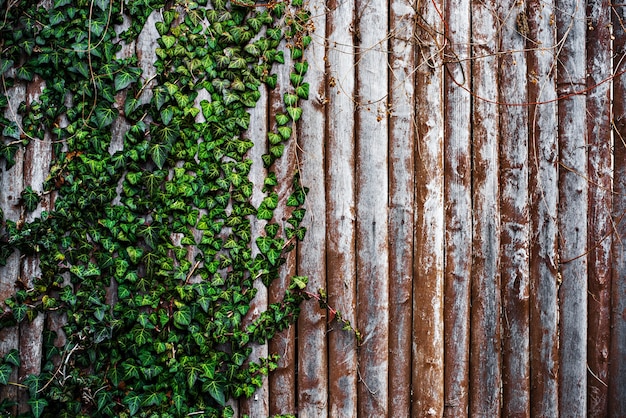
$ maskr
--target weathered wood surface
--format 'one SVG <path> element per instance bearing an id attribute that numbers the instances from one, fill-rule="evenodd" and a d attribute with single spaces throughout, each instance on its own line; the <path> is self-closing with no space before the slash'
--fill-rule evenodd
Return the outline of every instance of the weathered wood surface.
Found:
<path id="1" fill-rule="evenodd" d="M 304 303 L 299 321 L 270 344 L 253 348 L 252 361 L 279 353 L 279 368 L 250 399 L 232 403 L 237 416 L 261 417 L 290 413 L 303 417 L 579 416 L 626 417 L 626 249 L 626 66 L 626 6 L 602 0 L 515 1 L 443 0 L 310 1 L 315 31 L 307 53 L 310 96 L 283 161 L 273 169 L 285 188 L 277 190 L 283 203 L 296 168 L 309 191 L 306 217 L 307 237 L 289 257 L 280 279 L 268 290 L 260 282 L 247 322 L 276 300 L 293 274 L 308 275 L 310 292 L 326 291 L 330 306 L 357 327 L 363 337 L 362 345 L 313 300 Z M 35 141 L 19 152 L 13 169 L 0 168 L 0 206 L 9 220 L 21 219 L 20 194 L 26 185 L 40 191 L 51 146 L 44 141 Z M 264 90 L 247 132 L 257 145 L 251 151 L 254 206 L 262 201 L 261 185 L 267 173 L 260 159 L 290 75 L 285 67 L 275 92 Z M 23 366 L 11 379 L 16 383 L 39 368 L 40 322 L 0 331 L 0 354 L 21 346 Z M 0 296 L 4 299 L 14 292 L 17 278 L 31 284 L 38 274 L 36 260 L 14 254 L 0 271 Z M 156 33 L 151 26 L 131 48 L 140 51 L 146 79 L 151 75 Z M 40 89 L 36 81 L 11 88 L 13 109 Z M 18 385 L 8 385 L 0 397 L 19 400 Z M 288 209 L 274 213 L 278 222 L 289 215 Z M 253 224 L 253 234 L 263 232 L 264 222 Z"/>
<path id="2" fill-rule="evenodd" d="M 587 97 L 588 175 L 589 182 L 588 263 L 588 320 L 587 351 L 588 373 L 587 381 L 588 417 L 603 417 L 608 415 L 608 393 L 610 322 L 610 291 L 612 267 L 611 249 L 613 228 L 611 216 L 612 199 L 611 194 L 612 179 L 611 146 L 611 104 L 610 83 L 602 83 L 612 74 L 611 55 L 611 10 L 608 0 L 587 1 L 587 85 L 589 90 Z"/>
<path id="3" fill-rule="evenodd" d="M 552 51 L 554 47 L 555 27 L 549 22 L 554 13 L 554 3 L 537 0 L 531 0 L 527 6 L 528 25 L 529 29 L 527 44 L 530 49 L 528 55 L 528 99 L 531 104 L 529 108 L 529 150 L 530 190 L 529 195 L 531 228 L 530 237 L 530 341 L 531 397 L 530 416 L 558 416 L 558 282 L 557 239 L 558 235 L 557 216 L 558 188 L 557 164 L 558 158 L 555 71 L 556 60 Z"/>
<path id="4" fill-rule="evenodd" d="M 587 326 L 580 326 L 586 322 L 587 312 L 587 210 L 588 181 L 586 177 L 587 168 L 586 101 L 583 95 L 571 94 L 586 88 L 586 66 L 584 45 L 586 28 L 585 9 L 579 0 L 556 1 L 557 42 L 562 44 L 557 67 L 557 95 L 564 96 L 558 103 L 559 167 L 559 204 L 558 209 L 559 231 L 559 258 L 561 277 L 559 293 L 559 413 L 563 416 L 582 416 L 586 415 L 587 363 Z"/>
<path id="5" fill-rule="evenodd" d="M 415 123 L 417 132 L 415 138 L 415 228 L 413 294 L 413 334 L 412 343 L 413 351 L 412 376 L 413 402 L 412 411 L 414 415 L 427 416 L 442 416 L 444 409 L 444 252 L 445 211 L 444 206 L 444 127 L 442 115 L 443 111 L 443 85 L 444 71 L 440 51 L 444 44 L 443 30 L 444 26 L 440 12 L 443 8 L 443 1 L 421 1 L 417 10 L 418 23 L 416 31 L 417 43 L 416 74 Z"/>
<path id="6" fill-rule="evenodd" d="M 626 362 L 622 360 L 626 357 L 626 180 L 626 67 L 623 60 L 626 53 L 626 4 L 612 6 L 613 19 L 614 43 L 614 70 L 616 77 L 613 81 L 614 99 L 613 117 L 614 125 L 614 150 L 613 222 L 614 226 L 613 253 L 613 264 L 611 294 L 611 342 L 609 354 L 609 362 L 610 366 L 608 386 L 609 394 L 608 407 L 609 411 L 608 415 L 612 417 L 626 416 Z"/>
<path id="7" fill-rule="evenodd" d="M 508 113 L 502 108 L 502 118 L 493 117 L 498 111 L 499 83 L 494 82 L 498 77 L 498 17 L 494 12 L 497 2 L 484 2 L 472 2 L 472 58 L 471 65 L 473 89 L 476 96 L 473 103 L 472 128 L 472 206 L 472 218 L 473 232 L 472 247 L 471 316 L 470 387 L 475 388 L 471 390 L 470 415 L 500 416 L 501 394 L 501 326 L 500 265 L 507 260 L 500 248 L 500 232 L 499 141 L 506 143 L 507 138 L 499 135 L 500 124 L 507 125 Z"/>

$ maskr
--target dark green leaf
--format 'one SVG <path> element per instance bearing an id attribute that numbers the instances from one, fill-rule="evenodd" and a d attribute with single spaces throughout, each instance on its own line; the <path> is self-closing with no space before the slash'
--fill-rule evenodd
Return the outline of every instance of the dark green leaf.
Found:
<path id="1" fill-rule="evenodd" d="M 34 418 L 39 418 L 43 412 L 44 408 L 49 404 L 46 400 L 47 399 L 39 398 L 31 398 L 27 402 L 31 409 L 32 414 L 36 417 Z"/>

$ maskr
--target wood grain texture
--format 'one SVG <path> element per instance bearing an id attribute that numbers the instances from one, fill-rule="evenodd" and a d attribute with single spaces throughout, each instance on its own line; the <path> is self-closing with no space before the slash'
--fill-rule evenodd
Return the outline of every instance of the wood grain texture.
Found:
<path id="1" fill-rule="evenodd" d="M 446 54 L 450 61 L 446 63 L 446 71 L 444 81 L 444 158 L 445 180 L 444 190 L 445 220 L 445 297 L 444 301 L 445 365 L 445 405 L 444 416 L 448 417 L 465 416 L 469 410 L 469 387 L 470 295 L 472 243 L 471 165 L 471 77 L 469 61 L 470 51 L 470 2 L 466 0 L 447 0 L 445 6 L 446 35 L 448 46 Z"/>
<path id="2" fill-rule="evenodd" d="M 500 264 L 503 256 L 500 247 L 499 140 L 507 141 L 499 135 L 500 118 L 493 116 L 497 114 L 498 83 L 494 82 L 498 77 L 497 43 L 499 26 L 495 8 L 498 2 L 472 2 L 472 84 L 474 94 L 472 122 L 472 206 L 473 225 L 471 294 L 470 405 L 470 415 L 499 416 L 501 403 L 501 381 Z"/>
<path id="3" fill-rule="evenodd" d="M 298 274 L 308 276 L 308 289 L 312 292 L 327 288 L 326 277 L 326 206 L 324 129 L 320 129 L 326 122 L 324 99 L 325 95 L 325 46 L 322 41 L 325 37 L 325 2 L 318 0 L 310 3 L 315 29 L 312 35 L 314 40 L 307 49 L 306 53 L 309 64 L 306 80 L 310 86 L 309 100 L 302 102 L 303 119 L 298 128 L 296 139 L 300 148 L 301 176 L 303 185 L 309 188 L 305 205 L 307 212 L 302 224 L 307 228 L 305 240 L 298 245 Z M 304 418 L 324 418 L 328 416 L 328 346 L 326 336 L 326 315 L 313 300 L 303 303 L 298 323 L 298 367 L 297 386 L 298 416 Z"/>
<path id="4" fill-rule="evenodd" d="M 356 266 L 355 247 L 356 219 L 354 162 L 355 158 L 355 105 L 354 38 L 348 29 L 354 20 L 355 5 L 353 0 L 345 1 L 330 0 L 327 4 L 327 76 L 324 100 L 328 100 L 325 131 L 326 137 L 326 213 L 327 233 L 326 240 L 328 296 L 330 305 L 341 312 L 342 317 L 356 325 Z M 357 344 L 355 335 L 342 331 L 339 324 L 331 323 L 327 340 L 329 345 L 328 360 L 331 366 L 328 371 L 329 387 L 329 416 L 345 418 L 357 416 Z"/>
<path id="5" fill-rule="evenodd" d="M 611 338 L 609 368 L 609 390 L 608 413 L 610 417 L 626 416 L 626 362 L 622 360 L 626 357 L 626 217 L 626 99 L 626 74 L 623 59 L 626 54 L 626 29 L 623 24 L 626 20 L 626 5 L 616 5 L 612 7 L 613 12 L 614 48 L 614 70 L 617 75 L 613 80 L 614 107 L 613 111 L 614 129 L 614 183 L 613 222 L 615 226 L 613 245 L 613 269 L 611 293 Z"/>
<path id="6" fill-rule="evenodd" d="M 587 2 L 587 32 L 586 36 L 587 58 L 587 85 L 590 89 L 587 96 L 588 177 L 589 181 L 588 263 L 589 273 L 587 356 L 588 369 L 587 386 L 588 417 L 603 417 L 608 415 L 608 384 L 610 336 L 610 295 L 612 264 L 611 251 L 613 226 L 611 216 L 612 198 L 611 194 L 612 180 L 611 102 L 610 83 L 601 83 L 612 74 L 611 50 L 610 5 L 608 0 L 592 0 Z"/>
<path id="7" fill-rule="evenodd" d="M 407 366 L 407 359 L 410 359 L 412 343 L 412 299 L 414 220 L 414 191 L 415 101 L 414 75 L 415 61 L 414 27 L 415 11 L 407 0 L 392 0 L 390 4 L 389 107 L 389 302 L 389 409 L 388 416 L 401 417 L 411 417 L 411 368 Z"/>
<path id="8" fill-rule="evenodd" d="M 412 373 L 413 403 L 412 410 L 413 416 L 442 416 L 444 409 L 444 262 L 445 213 L 444 208 L 444 155 L 443 88 L 444 68 L 440 49 L 444 42 L 443 32 L 444 24 L 439 11 L 443 9 L 443 2 L 421 1 L 417 10 L 418 20 L 416 36 L 419 41 L 416 63 L 416 123 L 415 170 L 415 240 L 413 294 L 413 354 Z"/>
<path id="9" fill-rule="evenodd" d="M 530 338 L 531 400 L 530 412 L 532 416 L 558 416 L 558 298 L 557 223 L 558 177 L 557 110 L 555 76 L 556 57 L 550 52 L 554 46 L 556 28 L 549 22 L 554 13 L 554 3 L 532 0 L 527 3 L 527 12 L 529 28 L 528 77 L 528 100 L 532 103 L 543 103 L 529 106 L 529 146 L 531 243 L 530 254 Z"/>
<path id="10" fill-rule="evenodd" d="M 357 390 L 359 416 L 388 416 L 388 401 L 389 279 L 389 233 L 388 126 L 388 84 L 387 45 L 388 5 L 386 0 L 356 0 L 357 19 L 355 25 L 358 35 L 357 43 L 356 90 L 356 177 L 357 227 L 356 231 L 357 275 L 357 326 L 364 337 L 358 354 L 359 383 Z"/>
<path id="11" fill-rule="evenodd" d="M 559 252 L 562 280 L 559 292 L 559 415 L 564 416 L 584 416 L 587 411 L 586 403 L 587 373 L 587 327 L 582 325 L 587 321 L 587 215 L 588 194 L 587 167 L 586 102 L 584 95 L 567 95 L 586 88 L 586 70 L 585 49 L 580 46 L 585 44 L 586 23 L 584 2 L 577 0 L 556 1 L 557 41 L 561 42 L 557 73 L 557 94 L 562 97 L 558 102 L 559 130 L 559 204 L 558 208 L 559 230 Z"/>
<path id="12" fill-rule="evenodd" d="M 503 332 L 502 342 L 503 416 L 528 416 L 530 398 L 529 327 L 529 236 L 528 177 L 528 108 L 524 105 L 527 101 L 527 65 L 524 50 L 526 39 L 519 22 L 526 13 L 522 3 L 515 1 L 499 2 L 499 15 L 501 22 L 499 88 L 501 105 L 499 109 L 501 140 L 500 144 L 501 236 L 501 264 Z M 509 106 L 508 104 L 522 104 L 522 106 Z"/>

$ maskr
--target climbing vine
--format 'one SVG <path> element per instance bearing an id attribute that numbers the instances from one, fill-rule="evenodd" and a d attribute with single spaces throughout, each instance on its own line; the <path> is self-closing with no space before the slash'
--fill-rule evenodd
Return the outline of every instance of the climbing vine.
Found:
<path id="1" fill-rule="evenodd" d="M 263 343 L 294 321 L 305 294 L 306 277 L 293 277 L 282 301 L 269 306 L 258 318 L 248 319 L 258 278 L 267 285 L 277 277 L 285 256 L 306 233 L 302 224 L 306 191 L 295 171 L 289 196 L 278 196 L 274 163 L 281 158 L 302 112 L 298 101 L 308 98 L 307 65 L 302 52 L 311 41 L 309 16 L 299 0 L 258 5 L 249 1 L 131 0 L 56 0 L 44 5 L 25 0 L 0 0 L 3 16 L 0 22 L 0 73 L 2 77 L 0 159 L 9 174 L 20 146 L 42 139 L 53 143 L 53 158 L 42 194 L 30 184 L 21 192 L 21 205 L 26 212 L 36 211 L 44 197 L 54 199 L 53 209 L 44 211 L 31 222 L 1 217 L 0 265 L 14 252 L 38 258 L 41 272 L 32 285 L 19 288 L 0 314 L 0 327 L 10 327 L 44 314 L 66 317 L 62 330 L 45 329 L 41 374 L 28 376 L 22 383 L 28 391 L 32 416 L 230 416 L 233 412 L 226 402 L 231 397 L 251 396 L 277 359 L 273 356 L 257 363 L 249 361 L 252 343 Z M 261 98 L 260 88 L 277 88 L 276 65 L 285 64 L 284 52 L 291 55 L 290 86 L 283 86 L 283 109 L 276 114 L 263 163 L 268 173 L 263 185 L 253 185 L 249 175 L 253 163 L 247 153 L 259 139 L 249 137 L 250 112 Z M 145 77 L 137 56 L 123 57 L 120 51 L 138 38 L 152 13 L 158 13 L 155 76 Z M 12 86 L 37 79 L 46 84 L 39 98 L 12 109 L 9 96 Z M 16 349 L 0 360 L 0 385 L 9 385 L 12 370 L 21 363 Z M 274 211 L 283 201 L 289 208 L 286 219 L 274 219 Z M 250 202 L 255 187 L 261 187 L 265 197 L 256 207 Z M 252 223 L 264 220 L 263 234 L 253 237 Z M 0 410 L 11 411 L 11 403 L 4 401 Z"/>

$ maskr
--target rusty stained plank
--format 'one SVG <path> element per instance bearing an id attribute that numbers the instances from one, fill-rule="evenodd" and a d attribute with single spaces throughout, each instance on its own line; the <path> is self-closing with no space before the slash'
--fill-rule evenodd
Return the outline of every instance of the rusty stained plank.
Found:
<path id="1" fill-rule="evenodd" d="M 614 72 L 618 75 L 613 80 L 614 107 L 613 111 L 614 129 L 614 186 L 613 203 L 614 223 L 615 227 L 613 245 L 613 271 L 611 291 L 611 339 L 610 352 L 608 416 L 613 417 L 619 417 L 626 416 L 626 363 L 624 359 L 626 355 L 626 121 L 626 74 L 623 59 L 626 53 L 626 29 L 623 24 L 626 20 L 626 5 L 613 5 L 614 53 Z"/>
<path id="2" fill-rule="evenodd" d="M 527 44 L 528 48 L 528 99 L 530 103 L 543 103 L 529 105 L 529 124 L 530 218 L 531 222 L 530 241 L 530 324 L 529 335 L 530 341 L 531 397 L 530 416 L 558 416 L 558 301 L 557 228 L 558 176 L 557 111 L 554 69 L 556 62 L 552 51 L 555 41 L 555 27 L 550 22 L 555 11 L 554 3 L 541 0 L 529 0 L 526 13 L 529 29 Z"/>
<path id="3" fill-rule="evenodd" d="M 15 165 L 7 171 L 4 161 L 0 162 L 0 207 L 3 211 L 5 219 L 17 222 L 21 220 L 23 215 L 23 209 L 20 204 L 20 195 L 24 187 L 23 178 L 24 148 L 20 147 L 15 156 Z M 16 250 L 7 260 L 6 265 L 0 269 L 0 300 L 3 310 L 9 309 L 3 304 L 5 300 L 15 294 L 17 281 L 22 280 L 20 268 L 20 253 Z M 26 94 L 26 86 L 20 83 L 8 89 L 6 93 L 10 106 L 9 110 L 5 116 L 10 120 L 16 121 L 21 127 L 21 119 L 17 113 L 20 102 L 25 100 Z M 13 349 L 19 349 L 19 326 L 0 329 L 0 357 L 4 355 Z M 18 385 L 8 385 L 0 388 L 0 399 L 7 399 L 13 401 L 18 401 Z M 9 382 L 20 383 L 17 369 L 9 378 Z"/>
<path id="4" fill-rule="evenodd" d="M 470 410 L 470 415 L 500 416 L 501 395 L 500 274 L 500 230 L 499 157 L 499 131 L 498 107 L 495 103 L 498 99 L 498 69 L 497 46 L 499 21 L 495 13 L 496 1 L 472 3 L 472 84 L 474 93 L 472 123 L 472 175 L 473 228 L 472 278 L 471 285 Z"/>
<path id="5" fill-rule="evenodd" d="M 472 233 L 471 187 L 471 99 L 470 101 L 471 77 L 469 61 L 470 53 L 470 0 L 447 0 L 445 4 L 446 40 L 448 46 L 445 51 L 446 67 L 444 82 L 444 159 L 445 179 L 444 189 L 445 211 L 445 230 L 444 337 L 444 399 L 445 405 L 444 416 L 465 416 L 469 409 L 469 390 L 470 292 Z"/>
<path id="6" fill-rule="evenodd" d="M 440 12 L 443 8 L 443 1 L 420 1 L 417 11 L 417 22 L 416 37 L 417 41 L 415 110 L 416 122 L 415 168 L 415 230 L 413 300 L 412 383 L 413 399 L 412 416 L 442 417 L 444 409 L 444 318 L 443 314 L 445 213 L 444 208 L 444 156 L 443 93 L 443 66 L 441 50 L 444 40 L 442 35 L 444 26 Z"/>
<path id="7" fill-rule="evenodd" d="M 326 277 L 326 205 L 324 132 L 321 128 L 326 124 L 325 105 L 325 45 L 317 40 L 325 39 L 326 26 L 325 21 L 325 1 L 315 0 L 309 4 L 315 29 L 311 36 L 316 40 L 310 44 L 306 51 L 309 68 L 305 78 L 310 86 L 309 100 L 302 101 L 303 118 L 298 127 L 297 141 L 300 149 L 301 179 L 303 185 L 309 189 L 305 206 L 307 211 L 302 225 L 307 228 L 305 240 L 298 245 L 298 274 L 308 277 L 308 291 L 315 292 L 327 288 Z M 328 346 L 326 336 L 326 316 L 315 301 L 311 300 L 302 304 L 298 324 L 297 349 L 298 363 L 297 390 L 298 416 L 304 418 L 324 418 L 328 416 Z"/>
<path id="8" fill-rule="evenodd" d="M 280 358 L 277 362 L 277 367 L 269 376 L 270 404 L 270 415 L 296 414 L 295 369 L 296 362 L 295 343 L 295 327 L 293 325 L 277 333 L 269 342 L 269 355 L 277 354 Z M 284 151 L 282 157 L 276 161 L 270 170 L 275 172 L 278 183 L 274 191 L 278 194 L 279 203 L 270 222 L 279 224 L 282 235 L 289 225 L 286 221 L 293 210 L 286 205 L 288 197 L 292 193 L 293 179 L 296 169 L 296 142 L 292 130 L 292 137 L 284 143 Z M 285 113 L 283 99 L 283 95 L 288 92 L 293 92 L 288 75 L 294 64 L 283 40 L 279 48 L 284 51 L 284 63 L 277 71 L 277 87 L 269 92 L 269 126 L 275 133 L 277 125 L 275 119 L 276 113 Z M 296 255 L 295 250 L 282 255 L 286 261 L 280 268 L 279 276 L 270 284 L 268 302 L 272 304 L 281 302 L 292 278 L 296 272 Z"/>
<path id="9" fill-rule="evenodd" d="M 612 261 L 611 249 L 613 226 L 611 217 L 612 159 L 610 83 L 598 84 L 612 75 L 611 49 L 610 6 L 608 0 L 589 0 L 587 4 L 587 86 L 591 88 L 587 96 L 587 132 L 589 144 L 588 153 L 589 203 L 588 244 L 589 248 L 588 263 L 589 261 L 588 284 L 589 288 L 588 307 L 587 361 L 588 365 L 587 390 L 588 417 L 605 417 L 608 412 L 608 386 L 610 331 L 610 296 Z"/>
<path id="10" fill-rule="evenodd" d="M 356 117 L 356 193 L 357 227 L 356 231 L 357 257 L 357 325 L 363 336 L 358 355 L 359 379 L 357 390 L 359 416 L 388 416 L 389 293 L 388 214 L 389 207 L 388 160 L 388 67 L 387 63 L 388 5 L 386 0 L 356 0 L 357 18 L 355 23 L 357 34 L 356 98 L 357 102 Z"/>
<path id="11" fill-rule="evenodd" d="M 19 346 L 21 363 L 19 371 L 20 380 L 31 374 L 39 374 L 42 362 L 43 327 L 45 318 L 45 314 L 39 313 L 33 321 L 25 321 L 20 324 Z M 24 186 L 31 186 L 33 190 L 40 194 L 43 192 L 43 184 L 47 176 L 52 154 L 52 140 L 49 133 L 46 133 L 42 139 L 31 140 L 25 150 L 22 171 Z M 41 271 L 39 267 L 39 260 L 37 256 L 29 256 L 22 259 L 20 276 L 23 283 L 30 289 L 34 288 L 35 282 L 41 277 Z M 45 82 L 36 76 L 28 85 L 26 89 L 26 101 L 27 105 L 38 99 L 45 87 Z M 32 212 L 25 215 L 25 222 L 31 222 L 40 217 L 43 210 L 50 211 L 50 195 L 43 195 L 39 206 Z M 27 413 L 30 409 L 27 402 L 30 397 L 26 390 L 21 390 L 18 411 Z"/>
<path id="12" fill-rule="evenodd" d="M 529 250 L 530 227 L 528 199 L 529 188 L 528 179 L 528 126 L 527 87 L 527 65 L 524 50 L 527 36 L 523 21 L 527 18 L 523 3 L 513 0 L 500 2 L 498 12 L 502 23 L 500 34 L 500 67 L 498 75 L 499 82 L 500 102 L 504 104 L 499 107 L 501 137 L 500 141 L 501 245 L 500 262 L 502 293 L 502 368 L 503 404 L 502 415 L 507 416 L 528 416 L 530 400 L 529 319 Z"/>
<path id="13" fill-rule="evenodd" d="M 252 161 L 249 178 L 253 185 L 253 190 L 250 203 L 257 209 L 264 197 L 262 190 L 266 173 L 261 156 L 268 152 L 267 141 L 268 95 L 266 86 L 262 84 L 259 88 L 260 96 L 257 106 L 251 112 L 250 123 L 246 135 L 254 144 L 246 156 Z M 241 399 L 237 405 L 241 415 L 246 414 L 253 417 L 258 416 L 269 416 L 269 380 L 265 375 L 262 382 L 262 386 L 256 390 L 252 397 L 248 399 Z M 261 313 L 267 309 L 268 303 L 268 289 L 258 277 L 253 284 L 256 294 L 250 305 L 250 309 L 243 322 L 244 327 L 259 317 Z M 249 360 L 250 361 L 259 363 L 260 359 L 268 357 L 268 345 L 253 344 Z M 266 221 L 253 218 L 251 222 L 251 237 L 259 237 L 263 232 Z M 251 254 L 253 258 L 260 252 L 253 242 Z"/>
<path id="14" fill-rule="evenodd" d="M 389 8 L 390 33 L 389 115 L 389 317 L 389 358 L 388 363 L 389 377 L 389 407 L 388 416 L 399 417 L 411 417 L 411 368 L 406 366 L 411 362 L 413 259 L 414 213 L 414 155 L 415 133 L 414 119 L 415 113 L 414 103 L 415 99 L 414 93 L 415 45 L 413 41 L 415 12 L 411 4 L 406 0 L 391 0 Z"/>
<path id="15" fill-rule="evenodd" d="M 356 218 L 354 164 L 355 155 L 354 142 L 355 127 L 354 122 L 355 107 L 354 100 L 354 40 L 349 28 L 353 25 L 355 6 L 354 0 L 339 1 L 329 0 L 326 25 L 327 65 L 326 81 L 327 89 L 323 100 L 327 100 L 325 133 L 326 139 L 326 242 L 326 269 L 328 289 L 328 300 L 332 308 L 340 311 L 343 318 L 356 325 L 356 285 L 355 226 Z M 328 371 L 329 391 L 329 417 L 357 417 L 357 343 L 355 334 L 341 330 L 340 324 L 331 322 L 328 337 L 328 362 L 331 366 Z"/>
<path id="16" fill-rule="evenodd" d="M 557 71 L 557 93 L 561 98 L 558 103 L 559 183 L 558 225 L 559 229 L 559 261 L 562 280 L 559 290 L 559 412 L 560 416 L 582 416 L 586 415 L 587 363 L 587 227 L 588 181 L 586 177 L 587 169 L 586 101 L 583 95 L 565 96 L 584 89 L 586 85 L 586 70 L 585 49 L 580 46 L 585 44 L 586 23 L 584 3 L 579 0 L 561 0 L 556 2 L 557 42 L 561 42 Z"/>

